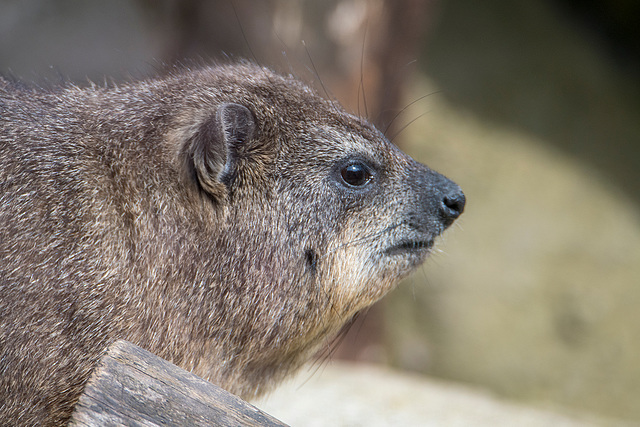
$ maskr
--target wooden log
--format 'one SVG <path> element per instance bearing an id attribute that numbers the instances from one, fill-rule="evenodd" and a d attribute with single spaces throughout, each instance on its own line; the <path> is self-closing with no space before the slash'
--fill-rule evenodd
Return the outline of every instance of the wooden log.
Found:
<path id="1" fill-rule="evenodd" d="M 174 365 L 131 343 L 121 340 L 112 344 L 100 361 L 75 407 L 69 426 L 255 426 L 286 426 L 283 423 L 217 386 L 202 379 Z"/>

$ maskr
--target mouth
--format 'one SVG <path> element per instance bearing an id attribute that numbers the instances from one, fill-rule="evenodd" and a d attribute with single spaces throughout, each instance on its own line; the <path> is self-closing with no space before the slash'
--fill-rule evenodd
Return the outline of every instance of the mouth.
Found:
<path id="1" fill-rule="evenodd" d="M 384 250 L 383 253 L 388 256 L 396 256 L 398 255 L 403 256 L 414 254 L 423 254 L 429 251 L 433 247 L 434 243 L 433 238 L 428 240 L 405 240 Z"/>

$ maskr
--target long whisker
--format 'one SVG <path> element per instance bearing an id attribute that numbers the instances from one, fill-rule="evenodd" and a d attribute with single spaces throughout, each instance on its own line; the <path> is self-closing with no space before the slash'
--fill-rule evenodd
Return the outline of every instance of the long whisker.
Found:
<path id="1" fill-rule="evenodd" d="M 317 354 L 312 366 L 317 365 L 312 375 L 316 373 L 319 369 L 329 363 L 332 357 L 346 337 L 348 333 L 362 313 L 358 312 L 349 320 L 349 322 L 344 325 L 338 334 L 327 342 L 327 346 L 322 351 Z"/>
<path id="2" fill-rule="evenodd" d="M 309 50 L 306 44 L 303 39 L 302 43 L 311 65 L 313 69 L 313 71 L 321 86 L 325 95 L 330 102 L 329 102 L 333 109 L 339 114 L 341 113 L 338 108 L 335 104 L 335 97 L 331 96 L 319 74 L 314 62 L 312 58 Z"/>
<path id="3" fill-rule="evenodd" d="M 420 101 L 428 97 L 443 92 L 440 90 L 438 90 L 424 95 L 416 99 L 408 104 L 396 113 L 389 123 L 387 125 L 383 133 L 386 137 L 388 131 L 391 127 L 396 119 L 410 107 Z"/>
<path id="4" fill-rule="evenodd" d="M 365 26 L 362 45 L 361 56 L 360 71 L 360 75 L 359 92 L 361 88 L 363 102 L 365 110 L 365 117 L 369 120 L 369 115 L 367 103 L 366 98 L 366 93 L 364 83 L 364 76 L 363 78 L 364 70 L 364 55 L 366 39 L 367 32 L 368 22 Z M 359 101 L 360 97 L 358 95 L 358 111 L 359 109 Z M 360 114 L 360 111 L 357 112 Z"/>
<path id="5" fill-rule="evenodd" d="M 327 251 L 322 255 L 330 255 L 340 250 L 350 246 L 375 240 L 381 236 L 407 223 L 404 221 L 391 226 L 390 226 L 375 233 L 372 233 L 363 237 L 356 239 L 350 241 L 337 246 Z"/>
<path id="6" fill-rule="evenodd" d="M 421 114 L 403 126 L 399 131 L 394 134 L 395 135 L 388 140 L 392 142 L 405 130 L 412 124 L 419 119 L 428 114 L 428 111 Z"/>
<path id="7" fill-rule="evenodd" d="M 240 19 L 236 8 L 233 0 L 231 0 L 230 3 L 231 5 L 237 22 L 245 43 L 248 49 L 256 64 L 260 64 L 249 42 Z"/>

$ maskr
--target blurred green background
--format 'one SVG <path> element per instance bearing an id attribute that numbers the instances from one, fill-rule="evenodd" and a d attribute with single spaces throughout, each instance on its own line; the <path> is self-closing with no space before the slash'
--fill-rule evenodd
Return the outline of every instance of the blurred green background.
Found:
<path id="1" fill-rule="evenodd" d="M 467 209 L 460 221 L 445 235 L 431 259 L 412 278 L 359 319 L 335 357 L 388 364 L 429 375 L 483 386 L 505 397 L 640 422 L 640 150 L 640 1 L 500 0 L 472 1 L 401 0 L 261 1 L 137 0 L 91 1 L 3 0 L 0 4 L 0 73 L 47 86 L 69 80 L 78 83 L 128 80 L 166 72 L 173 63 L 194 64 L 245 57 L 284 72 L 292 72 L 343 102 L 349 109 L 371 117 L 404 151 L 460 183 L 468 197 Z"/>

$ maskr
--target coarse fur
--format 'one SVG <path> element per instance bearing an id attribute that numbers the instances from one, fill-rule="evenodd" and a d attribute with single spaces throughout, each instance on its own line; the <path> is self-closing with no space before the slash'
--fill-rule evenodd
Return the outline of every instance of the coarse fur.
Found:
<path id="1" fill-rule="evenodd" d="M 234 64 L 176 72 L 168 77 L 119 86 L 80 88 L 72 85 L 46 90 L 0 79 L 0 423 L 16 425 L 60 425 L 66 423 L 92 369 L 108 344 L 122 337 L 245 398 L 260 395 L 301 365 L 359 311 L 380 298 L 425 259 L 436 237 L 463 211 L 464 197 L 457 185 L 404 155 L 370 124 L 320 96 L 299 81 L 250 64 Z"/>

